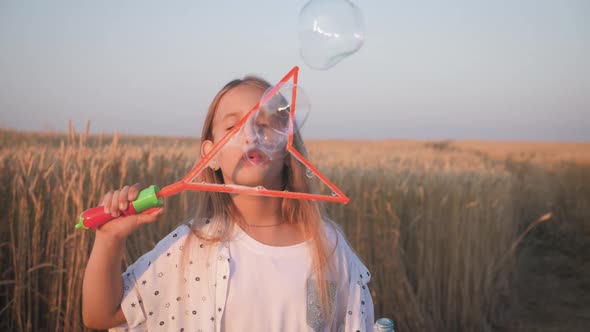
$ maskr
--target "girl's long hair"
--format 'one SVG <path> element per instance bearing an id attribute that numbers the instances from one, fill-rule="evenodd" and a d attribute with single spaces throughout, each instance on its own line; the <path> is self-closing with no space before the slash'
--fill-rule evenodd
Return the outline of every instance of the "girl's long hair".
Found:
<path id="1" fill-rule="evenodd" d="M 330 248 L 324 227 L 324 221 L 338 233 L 340 228 L 329 219 L 322 202 L 282 198 L 281 209 L 283 223 L 297 224 L 305 239 L 309 241 L 308 250 L 312 259 L 312 269 L 316 282 L 319 299 L 324 322 L 330 322 L 333 312 L 333 303 L 328 298 L 335 296 L 333 289 L 329 289 L 328 275 L 333 276 L 333 263 L 330 258 L 334 252 L 338 243 Z M 197 192 L 198 197 L 195 216 L 190 226 L 193 234 L 206 243 L 215 243 L 230 240 L 235 222 L 244 229 L 249 228 L 243 217 L 231 198 L 230 194 L 213 192 Z M 252 85 L 260 88 L 265 92 L 271 85 L 263 79 L 253 76 L 246 76 L 245 78 L 232 80 L 219 91 L 210 104 L 201 135 L 201 142 L 208 140 L 213 141 L 213 121 L 219 102 L 228 91 L 240 85 Z M 318 189 L 306 175 L 306 171 L 303 165 L 290 155 L 287 154 L 283 171 L 284 190 L 296 192 L 312 192 L 317 193 Z M 198 181 L 222 184 L 225 183 L 220 169 L 216 171 L 207 167 L 200 173 Z M 293 134 L 293 147 L 307 159 L 308 155 L 299 131 L 295 128 Z M 209 223 L 206 231 L 202 230 L 205 223 Z"/>

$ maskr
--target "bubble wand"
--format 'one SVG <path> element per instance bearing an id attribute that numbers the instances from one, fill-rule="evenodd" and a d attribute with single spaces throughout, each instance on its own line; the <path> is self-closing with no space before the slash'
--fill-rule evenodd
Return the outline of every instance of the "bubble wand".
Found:
<path id="1" fill-rule="evenodd" d="M 218 143 L 213 146 L 211 151 L 202 158 L 187 174 L 183 179 L 160 189 L 155 185 L 143 189 L 136 200 L 132 202 L 125 211 L 120 211 L 124 215 L 130 215 L 140 213 L 150 213 L 156 208 L 163 205 L 163 198 L 177 194 L 185 190 L 205 191 L 229 193 L 240 193 L 259 196 L 281 197 L 286 198 L 335 202 L 345 204 L 349 202 L 349 198 L 321 173 L 292 146 L 296 105 L 298 73 L 299 69 L 296 65 L 282 78 L 280 82 L 271 88 L 268 93 L 264 94 L 260 101 L 241 118 L 232 129 L 225 134 Z M 289 109 L 288 139 L 286 149 L 293 157 L 303 164 L 329 187 L 332 191 L 332 195 L 326 195 L 310 193 L 274 190 L 270 190 L 262 187 L 254 187 L 231 184 L 199 183 L 191 181 L 209 164 L 211 160 L 249 120 L 259 108 L 271 99 L 289 80 L 292 80 L 293 87 L 291 91 L 291 102 Z M 112 215 L 104 213 L 104 207 L 98 206 L 87 210 L 80 214 L 75 229 L 94 229 L 113 219 Z"/>

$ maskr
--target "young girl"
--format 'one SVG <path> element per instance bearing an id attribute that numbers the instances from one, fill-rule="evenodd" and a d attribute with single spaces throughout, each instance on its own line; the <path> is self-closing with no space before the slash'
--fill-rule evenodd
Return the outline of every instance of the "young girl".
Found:
<path id="1" fill-rule="evenodd" d="M 347 242 L 338 226 L 326 216 L 321 203 L 314 201 L 234 194 L 202 192 L 195 218 L 177 228 L 128 268 L 121 277 L 120 267 L 125 247 L 125 239 L 143 224 L 154 222 L 163 212 L 163 208 L 149 215 L 118 216 L 136 198 L 141 187 L 134 185 L 106 194 L 103 200 L 104 211 L 118 218 L 98 228 L 83 282 L 83 320 L 88 327 L 120 331 L 372 331 L 374 316 L 372 299 L 367 285 L 371 275 Z M 313 191 L 312 187 L 300 163 L 288 155 L 271 158 L 258 148 L 256 138 L 243 134 L 238 140 L 246 149 L 236 147 L 236 142 L 222 149 L 201 174 L 201 181 L 252 186 L 263 186 L 269 190 Z M 258 102 L 269 84 L 259 78 L 248 77 L 228 83 L 216 96 L 210 106 L 202 133 L 201 155 L 205 156 L 232 126 Z M 298 131 L 294 135 L 293 147 L 305 156 L 306 152 Z"/>

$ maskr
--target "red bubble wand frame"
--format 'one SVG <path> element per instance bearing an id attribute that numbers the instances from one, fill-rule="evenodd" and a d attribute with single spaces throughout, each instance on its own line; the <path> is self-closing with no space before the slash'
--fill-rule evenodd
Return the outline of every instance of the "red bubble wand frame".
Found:
<path id="1" fill-rule="evenodd" d="M 182 180 L 166 186 L 160 189 L 153 185 L 141 191 L 137 199 L 129 204 L 129 208 L 120 212 L 124 215 L 130 215 L 140 213 L 148 213 L 163 205 L 163 198 L 177 194 L 185 190 L 246 194 L 260 196 L 280 197 L 294 199 L 325 201 L 341 203 L 345 204 L 349 202 L 349 198 L 331 182 L 293 147 L 293 131 L 295 120 L 298 74 L 299 69 L 297 66 L 292 69 L 251 109 L 241 118 L 231 130 L 227 132 L 208 154 L 195 164 Z M 295 158 L 309 169 L 333 191 L 333 195 L 328 195 L 274 190 L 270 190 L 265 188 L 234 185 L 199 183 L 191 182 L 207 166 L 211 160 L 247 122 L 255 113 L 261 105 L 266 103 L 289 80 L 293 81 L 291 101 L 291 110 L 289 116 L 289 130 L 286 150 Z M 79 217 L 76 229 L 94 229 L 113 219 L 112 215 L 104 213 L 104 208 L 100 206 L 85 210 Z"/>

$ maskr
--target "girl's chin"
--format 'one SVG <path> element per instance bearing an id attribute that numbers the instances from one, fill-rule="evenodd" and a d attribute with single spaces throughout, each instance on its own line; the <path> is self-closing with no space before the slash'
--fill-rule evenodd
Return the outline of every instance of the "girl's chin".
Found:
<path id="1" fill-rule="evenodd" d="M 233 182 L 237 185 L 252 187 L 254 188 L 262 186 L 264 187 L 264 179 L 262 178 L 250 178 L 246 179 L 242 180 L 244 181 L 239 181 L 242 179 L 237 179 Z"/>
<path id="2" fill-rule="evenodd" d="M 268 189 L 267 187 L 271 186 L 272 181 L 269 182 L 269 177 L 267 173 L 263 172 L 245 172 L 240 174 L 234 179 L 233 183 L 239 185 L 252 187 L 254 188 L 262 186 Z"/>

